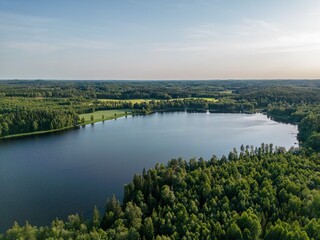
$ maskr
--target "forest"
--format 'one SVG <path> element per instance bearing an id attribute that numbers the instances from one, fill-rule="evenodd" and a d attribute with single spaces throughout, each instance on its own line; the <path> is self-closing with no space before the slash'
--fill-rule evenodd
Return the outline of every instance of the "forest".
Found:
<path id="1" fill-rule="evenodd" d="M 40 227 L 31 226 L 28 222 L 21 227 L 17 222 L 0 239 L 144 239 L 148 240 L 157 239 L 293 239 L 297 240 L 320 239 L 320 162 L 319 155 L 314 153 L 310 156 L 306 156 L 304 152 L 297 149 L 291 149 L 287 152 L 282 148 L 274 148 L 272 144 L 264 144 L 257 148 L 242 145 L 239 151 L 235 149 L 229 153 L 228 157 L 224 156 L 218 160 L 214 155 L 210 160 L 194 159 L 187 161 L 180 159 L 172 159 L 167 165 L 157 164 L 154 168 L 135 175 L 131 183 L 127 184 L 124 189 L 124 198 L 121 204 L 114 196 L 107 201 L 104 212 L 100 213 L 97 207 L 93 209 L 92 219 L 84 219 L 78 214 L 70 215 L 66 221 L 55 219 L 50 226 Z"/>
<path id="2" fill-rule="evenodd" d="M 0 136 L 4 137 L 24 133 L 76 127 L 81 123 L 80 114 L 103 110 L 130 109 L 131 114 L 148 114 L 158 111 L 204 111 L 228 113 L 249 113 L 262 112 L 274 120 L 298 125 L 299 148 L 292 148 L 287 151 L 281 147 L 276 147 L 271 144 L 263 144 L 259 147 L 245 146 L 233 150 L 221 158 L 182 160 L 184 159 L 171 159 L 167 165 L 157 164 L 153 169 L 143 170 L 141 174 L 136 174 L 124 188 L 124 197 L 121 201 L 113 197 L 107 201 L 103 211 L 93 207 L 92 219 L 86 219 L 78 214 L 71 215 L 65 220 L 54 219 L 50 226 L 35 227 L 27 222 L 22 225 L 15 223 L 11 228 L 1 235 L 0 239 L 173 239 L 320 239 L 320 81 L 295 80 L 249 81 L 80 81 L 15 81 L 0 81 Z M 143 99 L 134 103 L 133 99 Z"/>
<path id="3" fill-rule="evenodd" d="M 39 131 L 47 131 L 78 127 L 82 122 L 78 114 L 91 113 L 101 110 L 112 110 L 129 109 L 132 114 L 148 114 L 158 111 L 206 111 L 222 113 L 248 113 L 263 112 L 277 121 L 297 124 L 299 128 L 299 134 L 298 139 L 300 143 L 310 150 L 320 150 L 320 120 L 319 116 L 320 110 L 320 81 L 302 80 L 273 80 L 257 81 L 253 80 L 203 81 L 52 81 L 37 80 L 33 81 L 12 80 L 10 81 L 0 81 L 0 138 L 14 136 L 18 134 L 31 133 Z M 139 98 L 139 101 L 132 101 Z"/>

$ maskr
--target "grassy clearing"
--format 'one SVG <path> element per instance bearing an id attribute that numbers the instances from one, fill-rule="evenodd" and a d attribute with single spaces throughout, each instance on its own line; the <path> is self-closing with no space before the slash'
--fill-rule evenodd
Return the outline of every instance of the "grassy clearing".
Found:
<path id="1" fill-rule="evenodd" d="M 231 90 L 227 90 L 223 91 L 219 92 L 219 93 L 226 94 L 232 94 L 234 92 Z"/>
<path id="2" fill-rule="evenodd" d="M 132 104 L 145 102 L 156 101 L 161 101 L 158 99 L 99 99 L 99 101 L 104 102 L 131 102 Z"/>
<path id="3" fill-rule="evenodd" d="M 79 116 L 81 120 L 83 117 L 85 120 L 84 124 L 89 123 L 98 122 L 100 121 L 113 119 L 121 117 L 126 115 L 126 111 L 128 116 L 129 115 L 131 114 L 131 110 L 125 109 L 122 109 L 118 110 L 109 110 L 97 111 L 93 113 L 80 114 Z M 91 116 L 93 116 L 93 121 L 91 120 Z"/>
<path id="4" fill-rule="evenodd" d="M 99 101 L 104 102 L 131 102 L 132 104 L 145 102 L 156 101 L 165 101 L 162 99 L 99 99 Z M 214 98 L 199 98 L 192 97 L 188 98 L 174 98 L 169 100 L 171 101 L 175 100 L 179 100 L 196 99 L 194 100 L 200 99 L 213 102 L 217 102 L 218 100 Z"/>
<path id="5" fill-rule="evenodd" d="M 218 100 L 214 98 L 197 98 L 192 97 L 188 98 L 179 98 L 182 99 L 191 99 L 198 100 L 199 99 L 208 101 L 213 102 L 217 102 Z M 174 98 L 173 100 L 175 100 Z"/>

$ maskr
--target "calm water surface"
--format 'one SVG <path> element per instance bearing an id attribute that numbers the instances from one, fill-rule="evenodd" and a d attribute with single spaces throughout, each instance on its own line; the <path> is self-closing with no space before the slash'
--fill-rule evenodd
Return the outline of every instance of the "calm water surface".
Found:
<path id="1" fill-rule="evenodd" d="M 56 217 L 65 219 L 68 214 L 77 212 L 87 216 L 96 204 L 102 210 L 107 198 L 114 194 L 121 199 L 123 191 L 123 185 L 131 181 L 133 174 L 141 172 L 143 168 L 153 167 L 158 162 L 164 163 L 173 158 L 182 157 L 186 159 L 203 157 L 208 160 L 214 154 L 220 157 L 227 154 L 234 147 L 239 148 L 241 144 L 259 146 L 262 142 L 271 143 L 289 148 L 296 143 L 297 126 L 276 123 L 263 115 L 186 113 L 161 113 L 145 116 L 123 118 L 87 126 L 78 130 L 73 130 L 58 134 L 31 137 L 0 142 L 0 230 L 8 229 L 16 219 L 23 224 L 27 219 L 31 224 L 42 225 L 47 224 Z"/>

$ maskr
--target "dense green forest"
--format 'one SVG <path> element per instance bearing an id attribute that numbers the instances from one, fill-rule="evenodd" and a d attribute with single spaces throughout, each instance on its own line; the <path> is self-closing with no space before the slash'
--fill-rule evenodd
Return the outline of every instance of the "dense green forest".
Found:
<path id="1" fill-rule="evenodd" d="M 205 111 L 225 113 L 245 113 L 264 112 L 277 121 L 299 124 L 299 138 L 300 143 L 311 150 L 320 150 L 319 140 L 320 136 L 320 81 L 295 80 L 243 81 L 124 81 L 45 81 L 41 80 L 33 81 L 12 80 L 10 81 L 0 81 L 0 137 L 4 137 L 18 134 L 75 127 L 82 123 L 79 114 L 90 113 L 100 110 L 129 109 L 134 114 L 146 114 L 158 111 Z M 140 101 L 131 101 L 134 99 L 140 99 Z"/>
<path id="2" fill-rule="evenodd" d="M 291 149 L 288 153 L 281 148 L 275 148 L 271 145 L 264 144 L 259 148 L 246 147 L 242 146 L 239 151 L 234 149 L 228 156 L 218 159 L 214 156 L 209 161 L 192 159 L 188 162 L 181 159 L 171 160 L 166 166 L 158 164 L 154 168 L 134 176 L 132 182 L 125 186 L 123 203 L 113 197 L 107 201 L 105 211 L 101 213 L 95 207 L 91 220 L 87 220 L 76 214 L 69 216 L 67 221 L 55 220 L 47 227 L 35 227 L 27 223 L 23 226 L 16 224 L 0 239 L 162 239 L 292 239 L 297 240 L 320 239 L 320 162 L 319 155 L 306 156 L 297 149 Z"/>
<path id="3" fill-rule="evenodd" d="M 201 239 L 320 239 L 320 81 L 146 81 L 17 81 L 0 81 L 0 136 L 4 137 L 16 134 L 57 129 L 76 126 L 81 122 L 78 114 L 91 113 L 99 110 L 128 109 L 135 114 L 147 114 L 156 111 L 196 111 L 254 113 L 263 112 L 277 121 L 297 124 L 299 130 L 298 137 L 300 148 L 287 151 L 280 147 L 264 144 L 259 148 L 244 145 L 218 160 L 214 155 L 209 161 L 192 159 L 188 162 L 182 159 L 172 160 L 165 166 L 160 164 L 149 170 L 134 176 L 132 182 L 124 187 L 124 198 L 121 202 L 114 197 L 108 200 L 104 212 L 94 208 L 91 220 L 85 219 L 77 214 L 69 216 L 66 221 L 55 219 L 49 227 L 35 227 L 27 223 L 21 226 L 15 223 L 0 239 Z M 131 99 L 143 99 L 138 102 Z"/>

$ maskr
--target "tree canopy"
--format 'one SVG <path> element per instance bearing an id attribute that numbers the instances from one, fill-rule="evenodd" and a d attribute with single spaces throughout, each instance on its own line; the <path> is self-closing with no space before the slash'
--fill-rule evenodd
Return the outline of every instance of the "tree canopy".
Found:
<path id="1" fill-rule="evenodd" d="M 281 148 L 275 148 L 271 145 L 264 144 L 259 148 L 249 148 L 241 147 L 239 153 L 234 152 L 231 161 L 224 157 L 218 160 L 214 155 L 208 162 L 202 159 L 186 161 L 181 159 L 172 159 L 167 165 L 157 164 L 154 168 L 134 176 L 133 181 L 124 187 L 124 199 L 121 204 L 114 196 L 108 200 L 103 214 L 94 208 L 92 220 L 87 220 L 78 215 L 70 215 L 67 221 L 54 220 L 50 226 L 44 227 L 35 227 L 27 223 L 21 226 L 16 223 L 0 239 L 176 239 L 319 239 L 320 233 L 320 159 L 318 153 L 308 157 L 296 149 L 286 152 Z"/>

